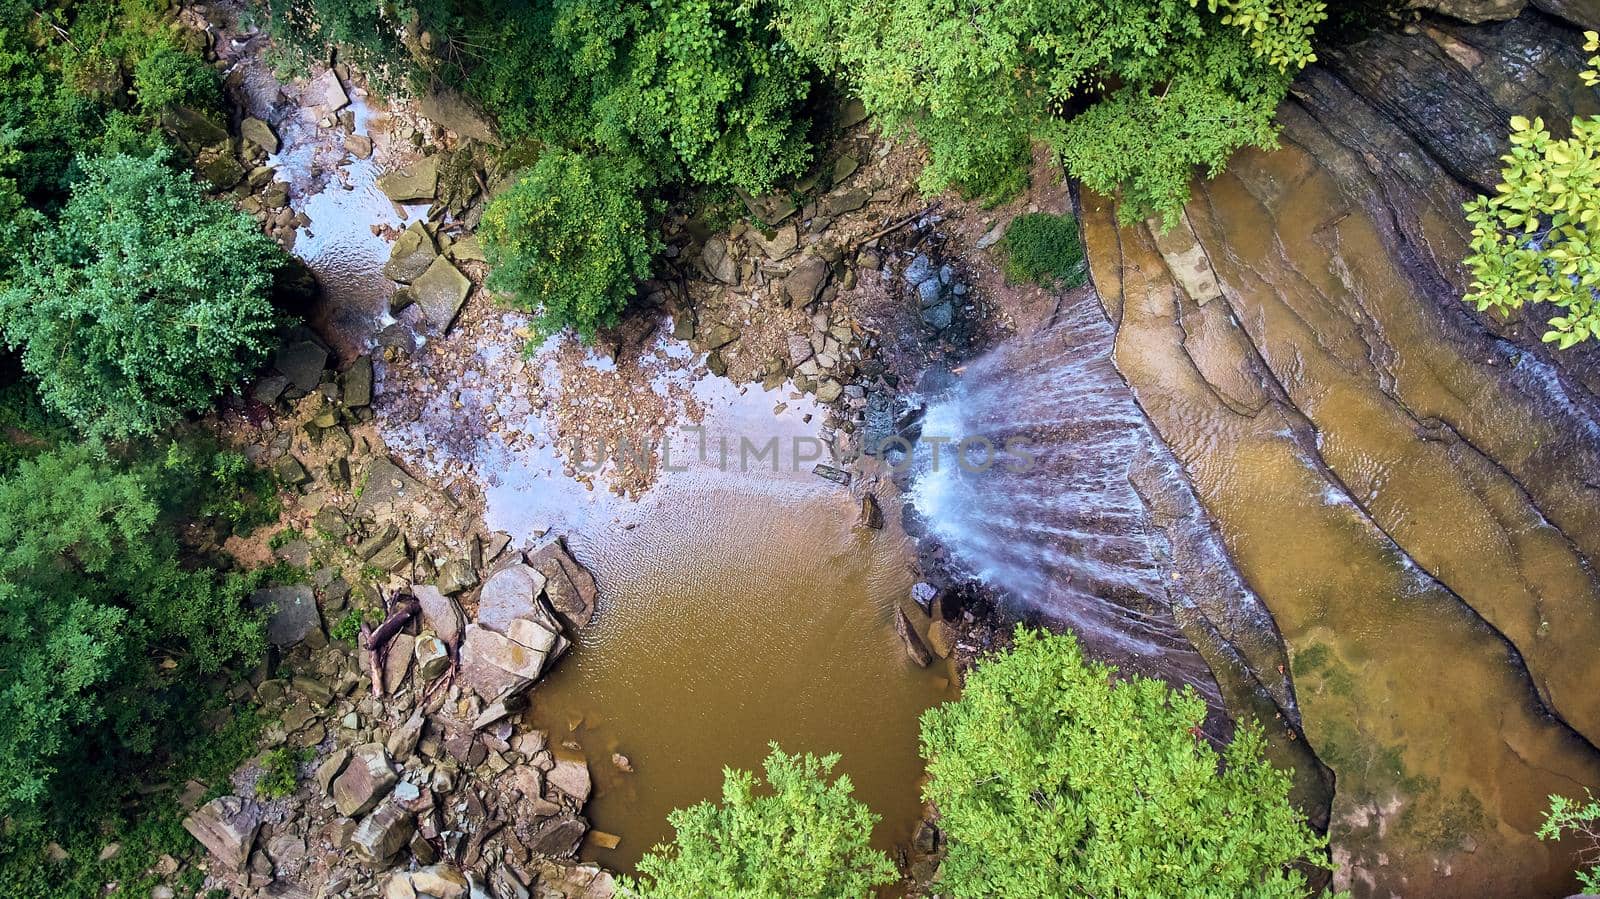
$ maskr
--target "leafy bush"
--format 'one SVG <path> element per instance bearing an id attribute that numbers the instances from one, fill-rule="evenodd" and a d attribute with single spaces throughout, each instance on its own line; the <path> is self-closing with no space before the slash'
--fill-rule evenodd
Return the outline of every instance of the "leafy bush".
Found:
<path id="1" fill-rule="evenodd" d="M 160 466 L 121 467 L 97 460 L 88 448 L 68 446 L 23 461 L 0 481 L 0 669 L 8 674 L 0 696 L 0 814 L 15 815 L 46 810 L 60 788 L 80 807 L 119 770 L 156 757 L 193 730 L 187 713 L 207 694 L 206 679 L 258 657 L 263 648 L 262 625 L 241 602 L 253 579 L 183 565 L 174 537 L 173 509 L 162 507 L 176 485 L 163 481 Z"/>
<path id="2" fill-rule="evenodd" d="M 1563 349 L 1600 335 L 1600 309 L 1595 290 L 1600 287 L 1600 258 L 1593 253 L 1591 229 L 1600 225 L 1600 116 L 1572 119 L 1570 138 L 1555 140 L 1541 119 L 1518 116 L 1511 120 L 1510 153 L 1503 157 L 1502 181 L 1494 197 L 1479 197 L 1465 207 L 1473 232 L 1470 255 L 1466 260 L 1474 280 L 1465 299 L 1482 312 L 1492 308 L 1508 314 L 1530 302 L 1549 303 L 1562 309 L 1562 314 L 1551 317 L 1542 339 Z M 1600 33 L 1586 32 L 1585 50 L 1600 51 Z M 1586 85 L 1600 84 L 1600 72 L 1593 68 L 1581 73 Z M 1590 67 L 1600 66 L 1600 55 L 1589 59 Z"/>
<path id="3" fill-rule="evenodd" d="M 612 325 L 634 292 L 637 280 L 649 277 L 651 259 L 659 242 L 647 226 L 646 207 L 640 195 L 643 178 L 636 168 L 623 160 L 589 159 L 571 151 L 549 150 L 509 189 L 497 196 L 486 209 L 479 230 L 493 270 L 487 282 L 489 288 L 511 294 L 516 306 L 538 313 L 540 330 L 549 334 L 569 326 L 590 340 L 598 328 Z"/>
<path id="4" fill-rule="evenodd" d="M 1584 893 L 1600 893 L 1600 804 L 1587 789 L 1585 802 L 1579 803 L 1558 795 L 1549 796 L 1550 806 L 1536 835 L 1540 840 L 1555 841 L 1571 835 L 1577 837 L 1581 844 L 1579 851 L 1580 867 L 1576 874 Z"/>
<path id="5" fill-rule="evenodd" d="M 271 333 L 280 323 L 269 296 L 274 274 L 286 257 L 249 216 L 203 196 L 195 183 L 155 159 L 117 156 L 82 161 L 83 176 L 58 220 L 35 238 L 12 283 L 0 293 L 0 330 L 13 348 L 21 348 L 23 367 L 37 379 L 43 399 L 88 435 L 118 439 L 151 433 L 185 413 L 201 410 L 256 368 L 271 345 Z"/>
<path id="6" fill-rule="evenodd" d="M 280 747 L 264 754 L 261 761 L 262 773 L 256 784 L 255 789 L 257 795 L 270 801 L 284 798 L 294 793 L 299 783 L 300 768 L 314 758 L 314 753 L 308 749 L 289 747 Z"/>
<path id="7" fill-rule="evenodd" d="M 183 105 L 202 110 L 220 108 L 222 96 L 217 72 L 199 57 L 170 44 L 159 47 L 138 62 L 133 73 L 134 91 L 143 110 L 154 114 L 171 105 Z"/>
<path id="8" fill-rule="evenodd" d="M 1006 276 L 1014 282 L 1033 282 L 1045 287 L 1074 287 L 1083 284 L 1085 261 L 1076 220 L 1070 216 L 1044 213 L 1028 213 L 1016 217 L 1010 224 L 1001 243 Z"/>
<path id="9" fill-rule="evenodd" d="M 931 160 L 922 182 L 929 192 L 954 186 L 971 195 L 1010 196 L 1025 184 L 1030 141 L 1044 139 L 1060 154 L 1069 173 L 1100 193 L 1123 192 L 1125 221 L 1158 211 L 1170 215 L 1188 198 L 1188 182 L 1197 165 L 1216 175 L 1233 151 L 1245 145 L 1272 146 L 1275 130 L 1271 120 L 1294 72 L 1312 60 L 1311 30 L 1326 15 L 1319 0 L 1209 0 L 1144 0 L 1112 6 L 1093 0 L 1026 0 L 998 5 L 972 0 L 782 0 L 780 32 L 803 56 L 856 89 L 869 110 L 899 129 L 913 129 L 928 143 Z"/>
<path id="10" fill-rule="evenodd" d="M 1113 668 L 1084 660 L 1075 638 L 1018 628 L 1013 650 L 985 661 L 971 673 L 961 700 L 928 710 L 923 716 L 921 739 L 930 778 L 923 795 L 938 808 L 949 845 L 939 886 L 955 897 L 1120 896 L 1211 897 L 1302 897 L 1307 891 L 1305 875 L 1291 867 L 1297 863 L 1324 864 L 1326 843 L 1311 832 L 1289 803 L 1290 777 L 1262 759 L 1263 738 L 1258 728 L 1242 726 L 1220 760 L 1199 732 L 1206 705 L 1191 691 L 1175 692 L 1162 682 L 1141 677 L 1118 680 Z"/>
<path id="11" fill-rule="evenodd" d="M 852 785 L 847 775 L 827 781 L 839 756 L 786 755 L 774 743 L 764 765 L 770 795 L 756 795 L 756 778 L 751 772 L 724 769 L 723 804 L 701 803 L 668 815 L 677 837 L 671 845 L 658 845 L 638 863 L 641 880 L 622 879 L 620 895 L 661 899 L 843 899 L 870 896 L 874 887 L 894 881 L 895 871 L 886 855 L 869 847 L 870 832 L 879 818 L 851 796 Z"/>

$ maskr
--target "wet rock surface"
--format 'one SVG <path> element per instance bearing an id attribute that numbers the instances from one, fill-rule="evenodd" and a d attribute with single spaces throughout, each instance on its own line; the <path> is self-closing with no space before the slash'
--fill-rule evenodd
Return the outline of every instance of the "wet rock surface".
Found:
<path id="1" fill-rule="evenodd" d="M 1466 231 L 1459 204 L 1496 178 L 1506 119 L 1513 114 L 1593 112 L 1594 98 L 1575 96 L 1578 32 L 1536 12 L 1480 29 L 1434 19 L 1409 33 L 1380 35 L 1305 73 L 1282 111 L 1283 149 L 1237 154 L 1224 176 L 1198 185 L 1176 236 L 1116 225 L 1109 201 L 1086 194 L 1081 203 L 1095 286 L 1116 331 L 1115 360 L 1159 433 L 1185 467 L 1245 579 L 1270 610 L 1288 650 L 1307 743 L 1337 778 L 1330 823 L 1338 875 L 1359 896 L 1561 893 L 1570 867 L 1564 854 L 1531 838 L 1547 796 L 1600 776 L 1600 706 L 1580 660 L 1600 635 L 1600 588 L 1592 568 L 1600 539 L 1592 472 L 1600 469 L 1600 430 L 1589 350 L 1556 356 L 1538 342 L 1540 311 L 1510 322 L 1476 315 L 1461 302 Z M 1198 247 L 1215 278 L 1215 294 L 1173 262 Z"/>

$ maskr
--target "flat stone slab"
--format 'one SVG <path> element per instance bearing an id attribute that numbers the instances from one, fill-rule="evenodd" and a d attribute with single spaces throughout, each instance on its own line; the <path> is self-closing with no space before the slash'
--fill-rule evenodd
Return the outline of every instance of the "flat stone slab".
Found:
<path id="1" fill-rule="evenodd" d="M 421 222 L 413 222 L 401 234 L 391 248 L 389 260 L 384 264 L 383 275 L 389 279 L 404 283 L 411 283 L 426 273 L 438 255 L 434 240 Z"/>
<path id="2" fill-rule="evenodd" d="M 274 367 L 298 389 L 309 392 L 316 388 L 320 380 L 321 372 L 327 363 L 328 355 L 326 349 L 308 340 L 290 342 L 278 350 L 274 360 Z"/>
<path id="3" fill-rule="evenodd" d="M 598 597 L 598 586 L 592 574 L 572 556 L 560 540 L 555 540 L 527 557 L 527 562 L 545 578 L 545 595 L 556 614 L 575 630 L 581 630 L 589 625 L 595 613 Z"/>
<path id="4" fill-rule="evenodd" d="M 391 200 L 401 203 L 433 200 L 437 193 L 439 160 L 435 154 L 403 168 L 382 175 L 377 182 L 378 188 Z"/>
<path id="5" fill-rule="evenodd" d="M 330 69 L 321 73 L 308 84 L 303 94 L 303 101 L 307 107 L 313 108 L 320 114 L 329 114 L 337 112 L 349 104 L 349 97 L 335 72 Z"/>
<path id="6" fill-rule="evenodd" d="M 242 138 L 250 141 L 265 150 L 270 154 L 274 154 L 278 152 L 280 144 L 277 136 L 267 122 L 255 117 L 246 117 L 241 123 L 240 129 Z"/>
<path id="7" fill-rule="evenodd" d="M 504 634 L 514 619 L 535 616 L 539 609 L 539 596 L 546 586 L 546 577 L 536 568 L 521 564 L 512 564 L 497 571 L 486 578 L 480 590 L 476 622 Z"/>
<path id="8" fill-rule="evenodd" d="M 471 282 L 443 256 L 436 256 L 425 272 L 413 282 L 411 290 L 413 296 L 429 323 L 441 332 L 447 329 L 464 304 L 471 289 Z"/>
<path id="9" fill-rule="evenodd" d="M 312 587 L 307 584 L 262 588 L 251 594 L 250 604 L 253 609 L 268 611 L 266 635 L 271 644 L 285 648 L 298 644 L 313 632 L 321 629 L 321 621 Z"/>
<path id="10" fill-rule="evenodd" d="M 464 613 L 455 599 L 446 595 L 434 585 L 413 585 L 412 591 L 419 601 L 423 618 L 426 623 L 443 642 L 453 646 L 459 643 L 465 623 Z"/>

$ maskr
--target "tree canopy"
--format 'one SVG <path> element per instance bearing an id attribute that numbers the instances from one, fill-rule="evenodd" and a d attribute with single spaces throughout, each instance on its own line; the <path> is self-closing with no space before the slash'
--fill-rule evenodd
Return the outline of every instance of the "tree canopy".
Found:
<path id="1" fill-rule="evenodd" d="M 275 274 L 286 260 L 282 250 L 248 216 L 226 204 L 205 198 L 189 176 L 175 172 L 158 158 L 118 155 L 79 160 L 82 175 L 58 219 L 40 229 L 0 297 L 0 328 L 11 348 L 20 349 L 23 367 L 37 379 L 43 400 L 88 435 L 117 439 L 150 434 L 184 414 L 202 410 L 257 368 L 272 344 L 271 334 L 281 321 L 269 298 Z"/>
<path id="2" fill-rule="evenodd" d="M 869 847 L 870 833 L 879 818 L 852 796 L 852 785 L 847 775 L 827 780 L 839 756 L 787 755 L 774 744 L 764 764 L 767 792 L 758 793 L 754 773 L 725 768 L 722 804 L 704 802 L 669 814 L 676 836 L 672 844 L 657 846 L 639 862 L 640 880 L 623 879 L 621 895 L 657 899 L 851 899 L 870 896 L 874 887 L 894 881 L 896 872 L 885 854 Z"/>
<path id="3" fill-rule="evenodd" d="M 1325 865 L 1326 842 L 1312 833 L 1288 800 L 1290 776 L 1263 760 L 1260 729 L 1243 726 L 1219 757 L 1199 731 L 1206 705 L 1193 691 L 1176 692 L 1162 682 L 1141 677 L 1119 678 L 1113 668 L 1085 660 L 1075 638 L 1018 627 L 1011 651 L 983 660 L 970 674 L 961 699 L 930 710 L 923 716 L 921 740 L 930 780 L 923 794 L 937 806 L 949 846 L 938 887 L 956 897 L 1137 896 L 1299 899 L 1307 894 L 1306 878 L 1295 864 Z"/>

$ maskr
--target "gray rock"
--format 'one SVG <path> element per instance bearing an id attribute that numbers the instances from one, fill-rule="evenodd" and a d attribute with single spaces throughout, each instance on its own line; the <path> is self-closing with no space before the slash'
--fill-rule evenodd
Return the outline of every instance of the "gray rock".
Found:
<path id="1" fill-rule="evenodd" d="M 440 864 L 419 869 L 410 875 L 411 885 L 418 893 L 439 899 L 466 899 L 469 895 L 469 887 L 467 875 L 454 865 Z"/>
<path id="2" fill-rule="evenodd" d="M 455 261 L 487 261 L 485 253 L 477 236 L 473 234 L 462 237 L 454 241 L 447 250 L 447 254 Z"/>
<path id="3" fill-rule="evenodd" d="M 398 203 L 429 201 L 435 198 L 438 187 L 439 155 L 432 155 L 401 169 L 379 176 L 377 187 L 390 199 Z"/>
<path id="4" fill-rule="evenodd" d="M 422 275 L 412 283 L 412 293 L 429 323 L 439 332 L 446 331 L 464 304 L 471 289 L 471 282 L 443 256 L 436 256 Z"/>
<path id="5" fill-rule="evenodd" d="M 520 693 L 530 687 L 541 672 L 546 656 L 475 623 L 466 627 L 460 651 L 460 667 L 462 680 L 487 702 L 495 702 Z"/>
<path id="6" fill-rule="evenodd" d="M 474 731 L 481 730 L 499 722 L 526 707 L 526 702 L 522 697 L 513 695 L 493 703 L 484 708 L 473 721 L 471 726 Z"/>
<path id="7" fill-rule="evenodd" d="M 464 614 L 456 600 L 446 595 L 436 587 L 428 585 L 416 585 L 411 589 L 419 601 L 424 622 L 431 628 L 441 641 L 448 645 L 453 646 L 459 643 L 465 623 Z"/>
<path id="8" fill-rule="evenodd" d="M 272 467 L 275 476 L 280 483 L 292 487 L 306 483 L 309 479 L 309 475 L 302 463 L 292 455 L 285 454 L 273 462 Z"/>
<path id="9" fill-rule="evenodd" d="M 416 677 L 419 684 L 430 683 L 449 669 L 449 651 L 443 640 L 433 634 L 424 634 L 418 637 L 413 647 Z"/>
<path id="10" fill-rule="evenodd" d="M 756 246 L 769 260 L 777 261 L 786 258 L 793 254 L 798 248 L 798 231 L 792 223 L 778 228 L 770 239 L 759 230 L 753 228 L 746 232 L 746 239 Z"/>
<path id="11" fill-rule="evenodd" d="M 405 503 L 421 499 L 424 494 L 423 486 L 388 458 L 380 457 L 370 461 L 354 513 L 359 517 L 372 518 L 391 511 Z"/>
<path id="12" fill-rule="evenodd" d="M 321 373 L 327 364 L 328 354 L 325 348 L 309 340 L 302 340 L 289 343 L 278 350 L 274 359 L 274 368 L 283 375 L 298 389 L 308 393 L 316 388 L 320 380 Z"/>
<path id="13" fill-rule="evenodd" d="M 859 165 L 858 160 L 852 155 L 842 155 L 835 161 L 832 171 L 832 183 L 837 186 L 854 174 Z"/>
<path id="14" fill-rule="evenodd" d="M 816 301 L 828 279 L 829 273 L 828 262 L 817 256 L 805 256 L 782 282 L 783 289 L 791 305 L 808 306 Z"/>
<path id="15" fill-rule="evenodd" d="M 885 522 L 881 507 L 875 495 L 868 493 L 863 496 L 859 520 L 862 525 L 871 529 L 880 530 L 884 528 Z"/>
<path id="16" fill-rule="evenodd" d="M 705 333 L 704 344 L 707 350 L 714 350 L 719 349 L 730 344 L 739 338 L 740 332 L 729 325 L 718 323 L 711 326 Z"/>
<path id="17" fill-rule="evenodd" d="M 348 135 L 344 142 L 345 149 L 352 155 L 359 159 L 371 158 L 374 148 L 372 137 L 365 135 Z"/>
<path id="18" fill-rule="evenodd" d="M 793 215 L 799 209 L 794 201 L 786 195 L 774 195 L 759 197 L 752 197 L 740 191 L 740 195 L 751 214 L 762 223 L 769 227 L 777 226 Z"/>
<path id="19" fill-rule="evenodd" d="M 281 374 L 269 374 L 261 377 L 253 386 L 251 390 L 251 396 L 255 401 L 265 405 L 271 405 L 279 399 L 290 384 L 289 378 Z"/>
<path id="20" fill-rule="evenodd" d="M 926 645 L 911 624 L 903 609 L 897 608 L 895 614 L 894 626 L 897 634 L 902 641 L 908 658 L 920 667 L 926 667 L 932 662 L 932 657 Z"/>
<path id="21" fill-rule="evenodd" d="M 312 588 L 308 583 L 260 589 L 251 594 L 249 601 L 252 609 L 268 611 L 266 635 L 269 642 L 284 649 L 299 644 L 314 631 L 320 631 L 322 624 Z"/>
<path id="22" fill-rule="evenodd" d="M 303 93 L 303 101 L 306 106 L 312 108 L 319 114 L 323 115 L 335 113 L 347 106 L 349 102 L 348 96 L 336 73 L 330 69 L 316 76 L 306 87 Z"/>
<path id="23" fill-rule="evenodd" d="M 852 478 L 850 472 L 828 465 L 818 463 L 813 469 L 813 473 L 843 486 L 849 486 Z"/>
<path id="24" fill-rule="evenodd" d="M 975 241 L 975 247 L 980 250 L 987 249 L 996 244 L 1003 238 L 1007 228 L 1008 222 L 1002 221 L 997 223 Z"/>
<path id="25" fill-rule="evenodd" d="M 240 132 L 242 137 L 260 147 L 270 154 L 276 154 L 279 149 L 279 140 L 269 124 L 262 120 L 253 116 L 244 118 L 240 127 Z"/>
<path id="26" fill-rule="evenodd" d="M 415 639 L 412 635 L 402 632 L 391 636 L 384 660 L 384 678 L 383 685 L 388 696 L 397 694 L 404 683 L 411 666 Z"/>
<path id="27" fill-rule="evenodd" d="M 537 854 L 553 858 L 569 857 L 575 854 L 579 844 L 588 828 L 587 823 L 579 817 L 567 815 L 548 819 L 527 843 L 528 848 Z"/>
<path id="28" fill-rule="evenodd" d="M 350 841 L 353 849 L 375 866 L 382 867 L 406 845 L 415 829 L 415 821 L 411 814 L 393 802 L 385 802 L 359 823 L 351 835 Z"/>
<path id="29" fill-rule="evenodd" d="M 200 149 L 227 141 L 229 136 L 226 128 L 211 115 L 188 107 L 170 106 L 161 113 L 161 126 L 172 134 L 193 153 L 197 153 Z"/>
<path id="30" fill-rule="evenodd" d="M 869 195 L 866 191 L 858 189 L 848 189 L 833 193 L 823 198 L 820 205 L 822 214 L 827 216 L 834 217 L 860 209 L 868 202 Z"/>
<path id="31" fill-rule="evenodd" d="M 954 319 L 954 306 L 947 301 L 922 310 L 922 320 L 936 331 L 942 331 L 950 327 Z"/>
<path id="32" fill-rule="evenodd" d="M 348 748 L 341 748 L 331 753 L 318 767 L 314 773 L 314 779 L 324 795 L 331 795 L 333 782 L 344 769 L 349 760 L 351 753 Z"/>
<path id="33" fill-rule="evenodd" d="M 453 90 L 441 89 L 427 94 L 418 101 L 418 110 L 421 115 L 457 134 L 481 142 L 499 145 L 500 139 L 490 120 L 484 116 L 461 94 Z"/>
<path id="34" fill-rule="evenodd" d="M 838 115 L 838 127 L 843 128 L 850 128 L 864 121 L 867 117 L 868 113 L 862 101 L 858 99 L 853 98 L 844 102 L 840 108 Z"/>
<path id="35" fill-rule="evenodd" d="M 243 871 L 262 823 L 262 809 L 256 802 L 234 796 L 224 796 L 207 803 L 182 820 L 183 828 L 198 840 L 226 868 L 233 871 Z"/>
<path id="36" fill-rule="evenodd" d="M 701 260 L 707 274 L 728 285 L 737 285 L 740 279 L 738 265 L 730 253 L 728 243 L 718 235 L 707 239 L 702 249 Z"/>
<path id="37" fill-rule="evenodd" d="M 823 381 L 817 388 L 816 395 L 817 400 L 822 403 L 831 403 L 838 399 L 842 392 L 843 386 L 837 381 L 831 378 Z"/>
<path id="38" fill-rule="evenodd" d="M 374 370 L 371 355 L 363 355 L 356 358 L 352 363 L 341 375 L 340 380 L 342 388 L 344 406 L 353 409 L 365 407 L 371 404 L 373 396 Z"/>
<path id="39" fill-rule="evenodd" d="M 556 756 L 555 766 L 547 773 L 545 779 L 547 784 L 573 800 L 580 809 L 587 802 L 592 790 L 592 781 L 585 757 L 561 754 Z"/>
<path id="40" fill-rule="evenodd" d="M 918 284 L 916 288 L 918 295 L 920 308 L 926 309 L 939 304 L 944 299 L 945 293 L 944 288 L 937 277 L 931 277 Z"/>
<path id="41" fill-rule="evenodd" d="M 464 560 L 450 559 L 441 567 L 437 581 L 437 586 L 444 594 L 453 596 L 478 585 L 479 580 L 475 571 Z"/>
<path id="42" fill-rule="evenodd" d="M 906 282 L 913 285 L 918 285 L 936 274 L 931 258 L 924 254 L 919 254 L 907 265 L 903 276 Z"/>
<path id="43" fill-rule="evenodd" d="M 332 781 L 332 795 L 339 814 L 348 817 L 358 817 L 374 809 L 388 794 L 398 779 L 391 767 L 389 758 L 383 744 L 369 743 L 355 748 L 343 771 Z"/>
<path id="44" fill-rule="evenodd" d="M 390 256 L 383 269 L 384 276 L 403 283 L 411 283 L 428 271 L 438 254 L 434 239 L 421 222 L 414 222 L 403 231 L 390 250 Z"/>
<path id="45" fill-rule="evenodd" d="M 562 540 L 558 539 L 545 545 L 528 557 L 528 563 L 545 578 L 545 594 L 553 611 L 572 629 L 581 630 L 589 625 L 595 613 L 598 601 L 598 586 L 592 574 L 573 557 Z"/>
<path id="46" fill-rule="evenodd" d="M 478 624 L 503 632 L 507 629 L 513 619 L 536 615 L 539 609 L 540 595 L 546 588 L 547 579 L 541 571 L 529 565 L 517 563 L 505 567 L 491 574 L 484 582 L 479 594 L 477 620 Z"/>
<path id="47" fill-rule="evenodd" d="M 409 718 L 390 733 L 384 747 L 391 757 L 404 760 L 410 757 L 414 754 L 427 720 L 420 710 L 416 710 Z"/>
<path id="48" fill-rule="evenodd" d="M 787 349 L 791 367 L 798 366 L 814 356 L 813 349 L 809 340 L 803 336 L 791 334 L 787 339 Z"/>

